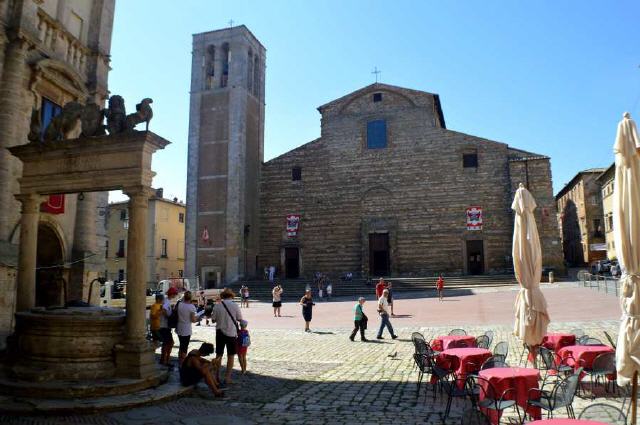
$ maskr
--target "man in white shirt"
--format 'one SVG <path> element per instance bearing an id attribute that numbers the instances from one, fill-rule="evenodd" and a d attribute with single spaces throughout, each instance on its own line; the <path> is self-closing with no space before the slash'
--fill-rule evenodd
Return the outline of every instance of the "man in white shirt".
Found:
<path id="1" fill-rule="evenodd" d="M 235 295 L 231 289 L 225 288 L 220 294 L 221 299 L 220 303 L 216 304 L 212 313 L 212 320 L 216 325 L 216 360 L 220 362 L 226 346 L 227 354 L 227 365 L 223 384 L 231 384 L 231 375 L 234 364 L 234 358 L 236 354 L 236 341 L 239 321 L 243 320 L 241 311 L 237 304 L 232 301 Z"/>
<path id="2" fill-rule="evenodd" d="M 192 295 L 190 291 L 186 291 L 183 296 L 183 298 L 176 306 L 178 317 L 176 330 L 179 340 L 179 362 L 181 366 L 188 353 L 188 347 L 192 331 L 192 323 L 194 323 L 198 320 L 196 314 L 196 307 L 192 301 Z"/>
<path id="3" fill-rule="evenodd" d="M 381 320 L 379 329 L 377 339 L 383 339 L 382 335 L 385 326 L 386 326 L 393 340 L 399 337 L 393 333 L 394 331 L 389 319 L 389 312 L 388 295 L 389 293 L 387 289 L 384 289 L 382 295 L 378 301 L 378 310 Z"/>

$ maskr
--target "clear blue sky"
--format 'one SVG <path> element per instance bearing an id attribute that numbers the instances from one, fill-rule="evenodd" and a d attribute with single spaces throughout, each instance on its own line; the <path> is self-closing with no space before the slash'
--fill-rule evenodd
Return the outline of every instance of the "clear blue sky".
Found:
<path id="1" fill-rule="evenodd" d="M 610 165 L 613 160 L 612 149 L 617 123 L 627 109 L 640 121 L 640 4 L 636 1 L 548 1 L 524 2 L 502 1 L 319 1 L 239 0 L 217 1 L 117 0 L 109 86 L 112 93 L 124 95 L 129 110 L 143 97 L 153 97 L 154 117 L 150 129 L 174 143 L 154 157 L 155 187 L 164 187 L 166 197 L 185 198 L 191 52 L 192 34 L 227 27 L 229 20 L 246 25 L 267 48 L 265 161 L 320 136 L 320 117 L 316 107 L 375 81 L 371 71 L 376 66 L 382 71 L 381 82 L 440 94 L 447 128 L 499 141 L 551 157 L 555 193 L 580 169 Z"/>

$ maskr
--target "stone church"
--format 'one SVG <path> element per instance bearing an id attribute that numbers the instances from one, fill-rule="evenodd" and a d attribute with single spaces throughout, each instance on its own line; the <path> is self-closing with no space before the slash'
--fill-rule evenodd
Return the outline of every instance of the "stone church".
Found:
<path id="1" fill-rule="evenodd" d="M 525 184 L 538 201 L 536 215 L 543 253 L 543 265 L 557 270 L 563 268 L 557 225 L 549 157 L 520 150 L 503 143 L 447 129 L 440 97 L 436 94 L 379 83 L 372 84 L 318 107 L 321 117 L 321 137 L 264 163 L 264 113 L 265 49 L 246 27 L 241 26 L 194 35 L 193 49 L 187 197 L 186 275 L 198 275 L 210 286 L 262 274 L 263 267 L 275 264 L 282 278 L 308 277 L 317 271 L 338 275 L 349 272 L 364 276 L 420 276 L 443 272 L 449 274 L 480 274 L 508 272 L 511 268 L 511 250 L 513 227 L 512 199 L 519 183 Z"/>

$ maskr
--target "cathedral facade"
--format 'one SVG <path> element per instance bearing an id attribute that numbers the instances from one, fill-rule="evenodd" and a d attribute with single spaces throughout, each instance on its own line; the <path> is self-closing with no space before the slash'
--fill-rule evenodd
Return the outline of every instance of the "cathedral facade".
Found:
<path id="1" fill-rule="evenodd" d="M 227 283 L 261 273 L 265 266 L 276 266 L 282 278 L 310 277 L 317 271 L 338 275 L 350 272 L 361 276 L 420 276 L 443 272 L 449 274 L 481 274 L 509 272 L 512 266 L 511 249 L 513 226 L 512 198 L 519 184 L 527 186 L 537 200 L 536 216 L 542 245 L 544 266 L 562 269 L 562 256 L 558 233 L 549 157 L 523 151 L 502 143 L 447 129 L 439 95 L 376 82 L 319 107 L 322 134 L 319 138 L 264 163 L 262 135 L 257 144 L 248 140 L 255 131 L 240 131 L 237 139 L 221 129 L 217 132 L 230 136 L 222 142 L 226 147 L 226 164 L 244 176 L 243 184 L 234 186 L 219 176 L 220 187 L 210 194 L 199 192 L 188 197 L 187 244 L 187 273 L 200 274 L 208 285 Z M 203 219 L 213 214 L 197 199 L 223 195 L 227 199 L 242 199 L 240 214 L 230 217 L 231 210 L 215 210 L 225 224 L 242 217 L 246 220 L 234 227 L 236 245 L 230 247 L 222 235 L 229 233 L 229 227 L 212 225 Z M 203 96 L 192 90 L 189 169 L 198 171 L 198 184 L 189 183 L 187 188 L 202 187 L 203 176 L 219 174 L 203 174 L 211 161 L 195 163 L 195 149 L 207 141 L 195 138 L 194 123 L 200 129 L 217 125 L 204 108 L 194 111 L 194 96 Z M 217 37 L 235 31 L 254 39 L 245 26 L 214 32 Z M 252 148 L 260 161 L 259 167 L 250 171 L 246 169 Z M 240 51 L 231 43 L 232 58 L 250 57 L 248 51 Z M 245 161 L 233 163 L 231 152 L 245 150 Z M 248 93 L 246 77 L 249 73 L 244 71 L 245 79 L 231 89 Z M 229 269 L 229 255 L 236 256 L 236 269 Z M 215 267 L 216 275 L 206 275 L 207 267 Z M 228 116 L 228 128 L 239 123 Z M 194 38 L 194 65 L 197 61 Z M 265 93 L 263 79 L 259 91 Z M 253 202 L 256 193 L 260 203 Z"/>

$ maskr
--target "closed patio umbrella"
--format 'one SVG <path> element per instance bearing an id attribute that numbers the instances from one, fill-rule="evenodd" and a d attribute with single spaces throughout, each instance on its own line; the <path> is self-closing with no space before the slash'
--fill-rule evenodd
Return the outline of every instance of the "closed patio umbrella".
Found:
<path id="1" fill-rule="evenodd" d="M 547 304 L 540 288 L 540 281 L 542 273 L 542 258 L 539 237 L 533 212 L 536 207 L 536 203 L 532 195 L 521 183 L 519 188 L 516 192 L 512 207 L 515 212 L 515 220 L 512 252 L 515 275 L 521 287 L 516 299 L 515 308 L 515 319 L 514 334 L 521 339 L 530 348 L 538 346 L 546 333 L 548 324 L 550 320 L 547 311 Z"/>
<path id="2" fill-rule="evenodd" d="M 637 372 L 640 368 L 640 290 L 638 286 L 640 282 L 640 155 L 637 150 L 640 146 L 640 141 L 635 123 L 627 111 L 618 126 L 614 150 L 616 164 L 613 204 L 613 217 L 614 239 L 618 260 L 622 270 L 621 282 L 621 301 L 622 315 L 616 353 L 618 385 L 626 385 L 633 379 L 635 393 L 637 391 L 636 380 Z M 637 419 L 633 413 L 632 424 Z M 635 410 L 636 393 L 633 400 Z"/>

